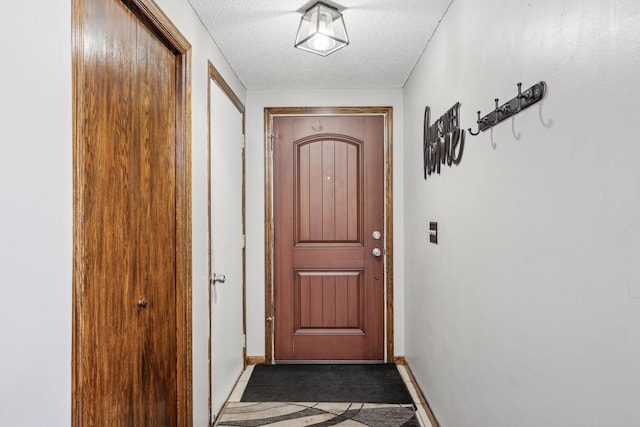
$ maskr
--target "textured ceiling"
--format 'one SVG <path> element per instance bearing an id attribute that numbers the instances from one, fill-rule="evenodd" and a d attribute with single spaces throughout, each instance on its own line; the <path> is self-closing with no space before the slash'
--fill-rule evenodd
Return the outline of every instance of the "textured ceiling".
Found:
<path id="1" fill-rule="evenodd" d="M 315 55 L 293 47 L 300 18 L 306 9 L 316 2 L 305 0 L 189 0 L 195 10 L 238 77 L 247 89 L 348 88 L 398 88 L 403 86 L 452 0 L 354 0 L 324 1 L 342 11 L 349 38 L 350 45 L 326 57 Z"/>

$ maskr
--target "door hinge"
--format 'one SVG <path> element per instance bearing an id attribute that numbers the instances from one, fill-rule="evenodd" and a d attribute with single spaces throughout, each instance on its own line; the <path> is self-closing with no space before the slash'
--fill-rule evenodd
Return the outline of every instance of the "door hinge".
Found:
<path id="1" fill-rule="evenodd" d="M 269 140 L 269 150 L 272 151 L 273 151 L 273 149 L 274 135 L 272 134 L 268 136 Z"/>
<path id="2" fill-rule="evenodd" d="M 242 234 L 241 238 L 242 248 L 243 249 L 247 248 L 246 247 L 246 234 Z"/>
<path id="3" fill-rule="evenodd" d="M 246 147 L 246 139 L 244 133 L 241 138 L 241 147 L 244 148 Z"/>

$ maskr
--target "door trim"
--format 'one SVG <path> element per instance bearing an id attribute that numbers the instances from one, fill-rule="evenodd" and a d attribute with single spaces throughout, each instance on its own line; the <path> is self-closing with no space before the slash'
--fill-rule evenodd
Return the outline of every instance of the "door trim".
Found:
<path id="1" fill-rule="evenodd" d="M 192 272 L 191 173 L 191 45 L 153 0 L 121 0 L 142 22 L 146 24 L 165 45 L 175 53 L 177 66 L 176 85 L 176 326 L 176 346 L 177 416 L 178 426 L 189 426 L 193 425 L 192 356 Z M 84 158 L 81 153 L 84 139 L 83 118 L 84 109 L 83 102 L 85 96 L 83 82 L 83 18 L 84 0 L 72 0 L 72 88 L 73 134 L 73 186 L 74 190 L 73 213 L 73 262 L 72 285 L 73 290 L 72 325 L 72 425 L 78 427 L 83 403 L 79 399 L 81 380 L 79 372 L 82 348 L 80 337 L 81 292 L 84 275 L 82 268 L 83 250 L 82 241 L 83 231 L 82 215 Z"/>
<path id="2" fill-rule="evenodd" d="M 384 145 L 384 218 L 385 225 L 384 240 L 385 255 L 385 361 L 391 363 L 394 359 L 393 259 L 393 175 L 392 165 L 393 107 L 277 107 L 279 108 L 264 108 L 265 137 L 265 251 L 265 355 L 267 363 L 274 363 L 274 322 L 267 319 L 274 317 L 274 237 L 273 196 L 273 174 L 274 170 L 272 141 L 273 133 L 273 117 L 278 116 L 305 116 L 376 115 L 383 116 L 385 126 Z"/>
<path id="3" fill-rule="evenodd" d="M 242 135 L 245 136 L 245 106 L 212 63 L 208 60 L 207 107 L 208 114 L 207 119 L 208 124 L 207 155 L 207 175 L 208 201 L 207 205 L 208 211 L 208 281 L 213 274 L 211 257 L 213 252 L 212 243 L 212 227 L 211 216 L 212 212 L 211 195 L 211 176 L 212 172 L 211 163 L 211 85 L 212 79 L 241 114 Z M 209 304 L 209 338 L 208 342 L 209 378 L 209 419 L 211 424 L 213 422 L 212 401 L 212 381 L 213 377 L 212 366 L 212 354 L 211 350 L 212 338 L 211 334 L 212 328 L 211 308 L 212 308 L 211 286 L 210 283 L 208 288 Z M 242 233 L 246 237 L 246 149 L 243 145 L 242 152 Z M 246 337 L 246 243 L 242 250 L 242 327 L 243 333 Z M 247 367 L 246 342 L 243 348 L 243 368 Z"/>

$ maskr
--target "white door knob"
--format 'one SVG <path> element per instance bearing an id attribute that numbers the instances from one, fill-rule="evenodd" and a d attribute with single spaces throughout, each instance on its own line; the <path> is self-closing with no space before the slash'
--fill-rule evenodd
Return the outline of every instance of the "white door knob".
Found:
<path id="1" fill-rule="evenodd" d="M 377 257 L 381 256 L 382 252 L 380 248 L 374 248 L 372 252 L 373 256 Z"/>

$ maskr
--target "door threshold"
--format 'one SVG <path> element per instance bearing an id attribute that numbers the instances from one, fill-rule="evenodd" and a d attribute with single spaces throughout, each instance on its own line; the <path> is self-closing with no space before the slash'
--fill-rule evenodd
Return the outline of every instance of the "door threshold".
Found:
<path id="1" fill-rule="evenodd" d="M 272 364 L 380 364 L 385 363 L 384 360 L 275 360 Z"/>

